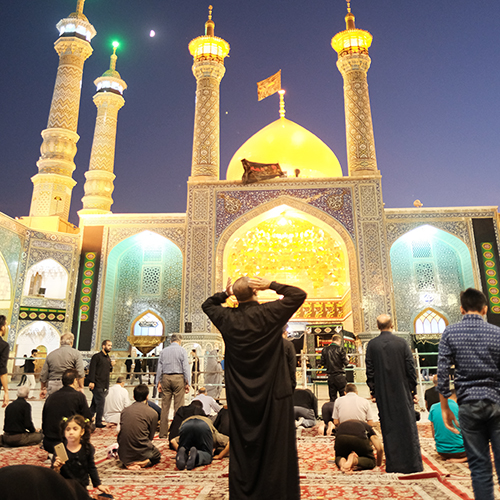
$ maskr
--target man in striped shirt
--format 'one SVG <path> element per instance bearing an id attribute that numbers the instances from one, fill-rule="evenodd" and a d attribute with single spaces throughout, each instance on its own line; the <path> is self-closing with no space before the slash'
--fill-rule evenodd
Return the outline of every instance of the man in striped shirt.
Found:
<path id="1" fill-rule="evenodd" d="M 484 321 L 487 311 L 487 299 L 481 291 L 470 288 L 460 294 L 462 322 L 448 326 L 443 333 L 439 346 L 438 369 L 438 389 L 440 393 L 443 420 L 447 428 L 458 434 L 458 423 L 448 404 L 448 399 L 451 395 L 449 380 L 451 366 L 455 364 L 455 385 L 459 410 L 459 420 L 470 470 L 475 498 L 482 500 L 494 500 L 494 490 L 489 445 L 491 443 L 498 475 L 500 475 L 500 328 Z"/>

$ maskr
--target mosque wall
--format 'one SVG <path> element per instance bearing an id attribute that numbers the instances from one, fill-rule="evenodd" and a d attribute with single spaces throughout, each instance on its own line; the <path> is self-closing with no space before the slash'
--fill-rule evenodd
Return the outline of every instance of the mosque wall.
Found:
<path id="1" fill-rule="evenodd" d="M 416 317 L 426 309 L 431 308 L 443 316 L 449 324 L 460 320 L 459 299 L 459 292 L 470 286 L 484 290 L 481 281 L 481 263 L 476 250 L 476 240 L 474 234 L 474 221 L 488 219 L 493 222 L 496 233 L 496 243 L 498 247 L 498 227 L 496 221 L 496 207 L 469 207 L 465 208 L 442 208 L 386 209 L 387 238 L 391 251 L 391 263 L 393 278 L 396 309 L 396 322 L 398 330 L 414 333 L 414 322 Z"/>
<path id="2" fill-rule="evenodd" d="M 71 329 L 72 307 L 74 296 L 79 254 L 79 236 L 63 233 L 35 231 L 3 215 L 0 219 L 0 231 L 2 235 L 1 251 L 8 268 L 12 285 L 12 300 L 9 337 L 11 348 L 17 343 L 18 334 L 22 330 L 29 336 L 33 324 L 43 322 L 60 334 Z M 39 288 L 30 287 L 26 280 L 34 275 L 29 271 L 34 268 L 38 268 L 38 281 L 34 282 Z M 39 293 L 41 288 L 48 290 L 49 294 Z"/>
<path id="3" fill-rule="evenodd" d="M 182 284 L 184 254 L 186 230 L 184 214 L 111 214 L 106 216 L 85 215 L 82 219 L 82 224 L 86 226 L 103 226 L 103 233 L 100 265 L 96 291 L 95 314 L 93 324 L 91 345 L 93 349 L 97 349 L 102 339 L 109 338 L 113 341 L 115 350 L 127 351 L 129 347 L 126 336 L 131 335 L 132 324 L 135 318 L 147 310 L 153 311 L 164 323 L 166 332 L 180 331 L 181 311 L 183 299 Z M 158 253 L 154 251 L 158 241 L 166 250 Z M 152 248 L 145 261 L 143 251 Z"/>
<path id="4" fill-rule="evenodd" d="M 224 289 L 222 259 L 225 244 L 234 230 L 266 210 L 284 204 L 310 214 L 335 228 L 341 235 L 348 248 L 349 263 L 352 268 L 351 283 L 354 330 L 358 332 L 375 329 L 376 316 L 383 312 L 392 313 L 391 280 L 383 218 L 383 209 L 379 177 L 365 177 L 361 179 L 343 178 L 332 180 L 281 179 L 246 186 L 229 181 L 221 181 L 216 183 L 200 182 L 190 182 L 188 188 L 188 234 L 186 252 L 186 280 L 184 318 L 186 322 L 192 322 L 193 332 L 210 331 L 210 324 L 200 307 L 204 300 L 216 291 Z"/>
<path id="5" fill-rule="evenodd" d="M 17 222 L 4 214 L 0 214 L 0 250 L 2 261 L 2 268 L 1 293 L 2 305 L 0 313 L 5 315 L 10 321 L 17 320 L 19 310 L 20 296 L 22 287 L 18 285 L 22 280 L 20 270 L 27 230 L 25 226 Z M 15 336 L 9 335 L 9 341 L 12 346 Z"/>

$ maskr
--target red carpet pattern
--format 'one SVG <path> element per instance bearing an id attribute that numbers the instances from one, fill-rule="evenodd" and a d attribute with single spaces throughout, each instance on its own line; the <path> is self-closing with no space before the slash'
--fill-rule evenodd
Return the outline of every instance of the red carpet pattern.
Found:
<path id="1" fill-rule="evenodd" d="M 386 474 L 383 468 L 346 475 L 339 472 L 332 460 L 334 455 L 332 437 L 313 437 L 310 430 L 304 430 L 297 441 L 301 481 L 301 496 L 303 500 L 351 500 L 364 499 L 473 500 L 468 464 L 451 464 L 441 459 L 435 450 L 429 424 L 418 424 L 424 465 L 424 473 L 409 475 Z M 98 429 L 91 437 L 96 450 L 96 463 L 103 483 L 110 486 L 115 499 L 174 500 L 224 500 L 228 498 L 228 458 L 191 471 L 178 471 L 175 466 L 175 452 L 169 449 L 166 440 L 154 440 L 162 455 L 161 462 L 152 468 L 139 471 L 129 471 L 120 467 L 117 461 L 107 458 L 106 448 L 117 440 L 114 429 Z M 46 452 L 37 447 L 23 448 L 0 448 L 0 467 L 18 464 L 49 466 Z M 500 492 L 496 483 L 496 498 L 500 498 Z"/>

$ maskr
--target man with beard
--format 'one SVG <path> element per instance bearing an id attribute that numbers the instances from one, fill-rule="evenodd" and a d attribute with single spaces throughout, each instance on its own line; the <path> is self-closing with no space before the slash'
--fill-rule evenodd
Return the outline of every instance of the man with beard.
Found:
<path id="1" fill-rule="evenodd" d="M 93 392 L 93 397 L 90 408 L 92 413 L 96 415 L 95 423 L 97 428 L 103 428 L 107 426 L 102 421 L 104 411 L 105 399 L 108 394 L 110 373 L 116 361 L 110 359 L 109 354 L 112 348 L 112 343 L 109 339 L 102 342 L 102 350 L 94 355 L 91 359 L 88 377 L 89 383 L 89 389 Z"/>
<path id="2" fill-rule="evenodd" d="M 300 498 L 299 475 L 297 457 L 291 381 L 283 347 L 282 332 L 284 326 L 306 299 L 306 293 L 299 288 L 282 284 L 259 277 L 255 278 L 241 277 L 232 286 L 229 278 L 225 292 L 217 293 L 203 302 L 202 309 L 221 333 L 225 342 L 225 361 L 226 393 L 231 424 L 230 431 L 231 449 L 229 471 L 229 490 L 231 498 L 261 500 L 266 497 L 275 500 L 296 500 Z M 257 301 L 257 290 L 273 290 L 284 298 L 262 304 Z M 227 308 L 222 306 L 233 292 L 239 303 L 238 308 Z"/>

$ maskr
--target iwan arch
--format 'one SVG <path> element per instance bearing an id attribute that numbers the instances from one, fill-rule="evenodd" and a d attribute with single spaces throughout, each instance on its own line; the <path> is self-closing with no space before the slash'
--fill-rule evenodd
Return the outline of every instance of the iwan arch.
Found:
<path id="1" fill-rule="evenodd" d="M 40 332 L 51 332 L 46 344 L 53 345 L 53 332 L 79 331 L 78 348 L 83 351 L 97 350 L 103 337 L 111 337 L 118 351 L 126 355 L 131 347 L 128 340 L 141 320 L 140 330 L 162 328 L 163 333 L 185 332 L 186 346 L 204 349 L 224 348 L 221 339 L 199 307 L 207 297 L 223 288 L 228 275 L 235 279 L 240 272 L 258 272 L 302 284 L 310 300 L 293 321 L 313 325 L 333 323 L 361 338 L 376 330 L 376 316 L 384 312 L 394 316 L 398 330 L 420 341 L 440 334 L 431 330 L 457 319 L 456 298 L 461 288 L 472 285 L 482 289 L 488 296 L 491 322 L 500 324 L 498 207 L 466 207 L 391 209 L 384 208 L 381 178 L 385 167 L 377 162 L 367 79 L 372 35 L 356 27 L 353 13 L 346 15 L 346 29 L 333 36 L 332 47 L 338 55 L 337 65 L 343 79 L 346 123 L 347 164 L 341 167 L 333 151 L 311 132 L 286 118 L 283 106 L 279 117 L 246 141 L 227 165 L 220 165 L 219 154 L 220 137 L 219 122 L 220 83 L 225 74 L 224 59 L 229 53 L 229 44 L 216 36 L 212 17 L 205 23 L 205 33 L 190 42 L 196 96 L 193 136 L 185 139 L 192 144 L 192 164 L 178 167 L 190 171 L 185 214 L 113 214 L 115 136 L 119 109 L 125 104 L 126 83 L 117 69 L 117 56 L 112 54 L 109 68 L 96 81 L 96 125 L 89 165 L 77 165 L 86 171 L 85 195 L 79 208 L 80 224 L 76 228 L 67 220 L 72 194 L 80 97 L 79 83 L 95 32 L 79 0 L 76 11 L 61 20 L 55 48 L 60 56 L 60 71 L 37 165 L 30 214 L 15 220 L 0 214 L 0 251 L 6 267 L 1 274 L 1 306 L 11 322 L 9 340 L 12 351 L 19 355 L 28 354 L 15 349 L 31 335 L 38 340 Z M 44 262 L 57 262 L 68 285 L 53 298 L 30 286 L 29 271 Z M 242 183 L 243 159 L 264 164 L 279 163 L 286 175 L 248 184 Z M 410 232 L 427 227 L 436 228 L 436 236 L 428 246 Z M 395 250 L 406 237 L 410 240 L 401 254 Z M 120 70 L 127 76 L 127 59 L 122 60 Z M 253 251 L 260 234 L 266 242 Z M 63 70 L 69 63 L 73 71 Z"/>

